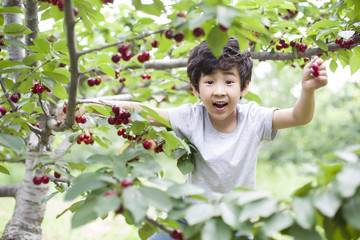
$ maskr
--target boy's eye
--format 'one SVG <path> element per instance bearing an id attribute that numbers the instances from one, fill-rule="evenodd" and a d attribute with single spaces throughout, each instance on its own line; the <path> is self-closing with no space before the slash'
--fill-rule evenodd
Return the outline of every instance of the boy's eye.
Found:
<path id="1" fill-rule="evenodd" d="M 228 80 L 227 79 L 226 84 L 232 84 L 234 82 L 230 80 Z"/>
<path id="2" fill-rule="evenodd" d="M 212 84 L 215 83 L 211 80 L 209 80 L 204 83 L 208 84 Z"/>

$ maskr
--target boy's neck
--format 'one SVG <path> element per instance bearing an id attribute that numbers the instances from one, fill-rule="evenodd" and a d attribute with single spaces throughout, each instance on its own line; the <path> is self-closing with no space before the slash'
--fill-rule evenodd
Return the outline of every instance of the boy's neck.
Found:
<path id="1" fill-rule="evenodd" d="M 232 115 L 227 118 L 223 120 L 219 120 L 213 119 L 209 114 L 209 119 L 213 127 L 218 131 L 224 133 L 231 133 L 235 131 L 237 127 L 238 121 L 238 117 L 236 109 L 235 109 Z"/>

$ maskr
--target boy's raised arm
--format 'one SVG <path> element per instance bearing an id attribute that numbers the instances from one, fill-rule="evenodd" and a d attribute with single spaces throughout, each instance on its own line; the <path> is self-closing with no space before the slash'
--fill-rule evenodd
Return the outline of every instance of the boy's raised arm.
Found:
<path id="1" fill-rule="evenodd" d="M 292 108 L 285 109 L 281 109 L 274 111 L 272 123 L 272 129 L 279 129 L 293 127 L 307 124 L 312 120 L 314 112 L 315 106 L 315 100 L 314 91 L 319 88 L 323 87 L 327 85 L 327 79 L 326 68 L 322 59 L 316 57 L 307 64 L 304 68 L 302 78 L 302 91 L 300 97 Z"/>

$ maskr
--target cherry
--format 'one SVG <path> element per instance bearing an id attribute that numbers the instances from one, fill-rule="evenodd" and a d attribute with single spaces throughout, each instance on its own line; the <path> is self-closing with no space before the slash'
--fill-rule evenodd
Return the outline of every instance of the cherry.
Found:
<path id="1" fill-rule="evenodd" d="M 125 82 L 126 80 L 124 77 L 122 78 L 120 78 L 119 81 L 121 83 Z"/>
<path id="2" fill-rule="evenodd" d="M 194 29 L 193 30 L 193 34 L 196 38 L 197 37 L 205 36 L 205 30 L 203 28 L 198 27 Z"/>
<path id="3" fill-rule="evenodd" d="M 150 149 L 152 144 L 149 140 L 145 140 L 142 144 L 145 149 Z"/>
<path id="4" fill-rule="evenodd" d="M 118 78 L 120 73 L 120 72 L 117 68 L 115 71 L 115 78 Z"/>
<path id="5" fill-rule="evenodd" d="M 4 41 L 0 41 L 0 46 L 5 46 L 5 42 Z"/>
<path id="6" fill-rule="evenodd" d="M 122 187 L 125 188 L 133 185 L 133 183 L 131 179 L 125 178 L 121 183 Z"/>
<path id="7" fill-rule="evenodd" d="M 63 113 L 66 113 L 67 107 L 65 106 L 63 106 Z"/>
<path id="8" fill-rule="evenodd" d="M 144 62 L 148 61 L 150 58 L 150 54 L 148 52 L 144 52 L 140 54 L 139 53 L 138 58 L 139 62 L 143 63 Z"/>
<path id="9" fill-rule="evenodd" d="M 309 58 L 308 57 L 304 57 L 304 62 L 308 62 L 309 60 Z"/>
<path id="10" fill-rule="evenodd" d="M 272 39 L 270 42 L 270 45 L 274 45 L 275 43 L 274 39 L 273 41 Z"/>
<path id="11" fill-rule="evenodd" d="M 184 37 L 184 35 L 181 31 L 180 33 L 177 33 L 174 37 L 174 38 L 176 42 L 180 42 L 183 41 Z"/>
<path id="12" fill-rule="evenodd" d="M 113 105 L 112 108 L 112 110 L 115 115 L 119 115 L 120 111 L 120 107 L 117 105 Z"/>
<path id="13" fill-rule="evenodd" d="M 131 59 L 132 55 L 133 54 L 129 51 L 126 51 L 123 55 L 122 53 L 122 57 L 124 61 L 129 61 Z"/>
<path id="14" fill-rule="evenodd" d="M 159 145 L 154 149 L 155 153 L 158 153 L 163 152 L 163 143 Z"/>
<path id="15" fill-rule="evenodd" d="M 7 111 L 5 107 L 4 106 L 0 106 L 0 110 L 1 116 L 4 116 L 5 115 Z"/>
<path id="16" fill-rule="evenodd" d="M 13 94 L 10 96 L 10 99 L 15 103 L 17 103 L 19 100 L 21 96 L 22 95 L 18 92 Z"/>
<path id="17" fill-rule="evenodd" d="M 250 41 L 249 42 L 249 46 L 253 46 L 255 43 L 256 42 Z"/>
<path id="18" fill-rule="evenodd" d="M 277 44 L 276 46 L 276 50 L 280 50 L 284 47 L 280 44 Z"/>
<path id="19" fill-rule="evenodd" d="M 95 79 L 91 78 L 88 78 L 87 82 L 90 87 L 95 85 Z"/>
<path id="20" fill-rule="evenodd" d="M 183 240 L 183 235 L 181 231 L 177 229 L 175 229 L 171 232 L 170 236 L 175 239 L 178 240 Z"/>
<path id="21" fill-rule="evenodd" d="M 33 183 L 36 185 L 40 185 L 42 182 L 42 178 L 38 176 L 35 176 L 33 179 Z"/>
<path id="22" fill-rule="evenodd" d="M 342 40 L 340 39 L 335 39 L 335 43 L 340 45 L 342 42 Z"/>
<path id="23" fill-rule="evenodd" d="M 58 0 L 51 0 L 51 2 L 53 5 L 57 5 Z"/>
<path id="24" fill-rule="evenodd" d="M 171 29 L 167 29 L 165 32 L 165 37 L 169 39 L 172 39 L 173 37 L 173 33 Z"/>
<path id="25" fill-rule="evenodd" d="M 111 196 L 115 195 L 115 192 L 113 191 L 106 191 L 104 194 L 104 196 Z"/>
<path id="26" fill-rule="evenodd" d="M 94 82 L 95 80 L 95 85 L 100 85 L 101 83 L 101 77 L 99 76 L 96 78 L 95 78 Z"/>
<path id="27" fill-rule="evenodd" d="M 125 134 L 126 130 L 123 128 L 124 129 L 119 129 L 117 132 L 118 137 L 119 136 L 123 136 Z"/>
<path id="28" fill-rule="evenodd" d="M 111 115 L 108 119 L 108 123 L 112 125 L 114 125 L 116 121 L 116 119 L 112 116 Z"/>
<path id="29" fill-rule="evenodd" d="M 318 71 L 319 70 L 319 66 L 318 63 L 314 62 L 312 65 L 312 69 L 315 71 Z"/>
<path id="30" fill-rule="evenodd" d="M 113 1 L 115 0 L 100 0 L 103 2 L 101 3 L 108 4 L 113 4 Z"/>
<path id="31" fill-rule="evenodd" d="M 153 48 L 157 48 L 159 43 L 160 42 L 156 39 L 154 39 L 151 41 L 151 45 Z"/>
<path id="32" fill-rule="evenodd" d="M 281 38 L 279 41 L 279 42 L 281 45 L 285 44 L 285 40 Z"/>
<path id="33" fill-rule="evenodd" d="M 116 54 L 112 56 L 111 60 L 115 63 L 119 62 L 121 58 L 120 54 Z"/>
<path id="34" fill-rule="evenodd" d="M 147 78 L 147 74 L 142 74 L 142 77 L 141 75 L 142 79 L 146 79 Z"/>
<path id="35" fill-rule="evenodd" d="M 44 91 L 44 87 L 41 85 L 39 85 L 37 89 L 38 93 L 42 93 Z"/>
<path id="36" fill-rule="evenodd" d="M 79 8 L 74 7 L 73 9 L 73 13 L 75 17 L 77 16 L 79 12 L 78 9 Z"/>
<path id="37" fill-rule="evenodd" d="M 221 24 L 219 24 L 219 26 L 220 30 L 225 32 L 225 30 L 226 32 L 229 28 Z"/>
<path id="38" fill-rule="evenodd" d="M 179 12 L 178 14 L 177 12 L 177 17 L 184 18 L 185 18 L 185 14 L 183 12 Z"/>
<path id="39" fill-rule="evenodd" d="M 297 44 L 296 43 L 295 41 L 290 41 L 290 46 L 293 47 Z"/>
<path id="40" fill-rule="evenodd" d="M 289 48 L 289 44 L 285 42 L 283 45 L 282 43 L 282 47 L 285 48 Z"/>
<path id="41" fill-rule="evenodd" d="M 41 177 L 42 184 L 43 183 L 45 184 L 49 183 L 49 177 L 45 175 Z"/>
<path id="42" fill-rule="evenodd" d="M 63 4 L 63 0 L 58 0 L 57 3 L 57 5 L 60 11 L 63 11 L 64 9 Z"/>
<path id="43" fill-rule="evenodd" d="M 119 44 L 117 48 L 118 52 L 123 55 L 124 54 L 129 50 L 130 46 L 130 44 Z"/>

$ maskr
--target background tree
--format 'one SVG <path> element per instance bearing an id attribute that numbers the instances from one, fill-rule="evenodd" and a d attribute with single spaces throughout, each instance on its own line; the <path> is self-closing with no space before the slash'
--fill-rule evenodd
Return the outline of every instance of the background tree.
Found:
<path id="1" fill-rule="evenodd" d="M 2 88 L 0 116 L 1 173 L 10 175 L 6 163 L 22 161 L 27 165 L 23 183 L 0 187 L 0 197 L 16 197 L 16 206 L 13 217 L 7 225 L 1 239 L 41 239 L 41 225 L 47 200 L 59 193 L 64 194 L 65 200 L 75 201 L 67 210 L 74 212 L 72 227 L 78 227 L 113 211 L 124 215 L 128 223 L 139 227 L 139 236 L 144 240 L 159 228 L 180 239 L 235 239 L 234 232 L 252 233 L 256 238 L 267 239 L 278 233 L 299 238 L 357 239 L 360 231 L 358 210 L 360 193 L 359 163 L 346 165 L 342 162 L 320 168 L 318 178 L 296 191 L 291 201 L 276 200 L 263 193 L 238 189 L 226 195 L 218 202 L 209 201 L 202 188 L 161 178 L 162 170 L 156 160 L 160 158 L 177 159 L 178 168 L 185 174 L 193 169 L 191 144 L 177 138 L 170 129 L 150 127 L 146 115 L 163 120 L 148 108 L 142 112 L 112 108 L 110 104 L 96 105 L 90 103 L 109 100 L 130 100 L 143 102 L 150 105 L 173 106 L 186 102 L 196 102 L 195 98 L 191 93 L 185 71 L 187 55 L 190 49 L 201 41 L 206 40 L 215 56 L 220 56 L 229 36 L 238 36 L 242 50 L 250 47 L 253 58 L 261 61 L 276 60 L 279 68 L 287 66 L 300 67 L 315 55 L 331 60 L 330 69 L 335 72 L 339 61 L 343 67 L 349 65 L 352 73 L 358 71 L 360 64 L 359 10 L 360 4 L 354 0 L 320 2 L 294 1 L 242 1 L 235 3 L 231 1 L 165 1 L 155 0 L 150 3 L 134 0 L 128 4 L 105 1 L 72 0 L 34 1 L 3 1 L 1 10 L 1 46 L 0 79 Z M 77 145 L 98 144 L 104 148 L 104 154 L 93 154 L 84 159 L 71 159 L 72 149 Z M 112 142 L 103 135 L 107 131 L 127 138 L 118 153 L 105 151 Z M 359 149 L 354 147 L 343 154 L 332 154 L 333 159 L 343 158 L 356 162 Z M 38 32 L 38 22 L 49 21 L 54 23 L 50 30 Z M 204 200 L 201 204 L 193 205 L 182 200 L 182 195 Z M 86 102 L 88 114 L 76 116 L 76 109 Z M 182 231 L 174 219 L 185 218 L 188 223 Z M 48 181 L 55 183 L 57 191 L 48 195 Z M 262 102 L 255 93 L 248 93 L 246 99 Z M 67 115 L 61 123 L 56 114 L 61 109 Z M 148 215 L 148 208 L 156 209 L 156 214 Z M 26 36 L 25 42 L 20 38 L 21 34 Z"/>

